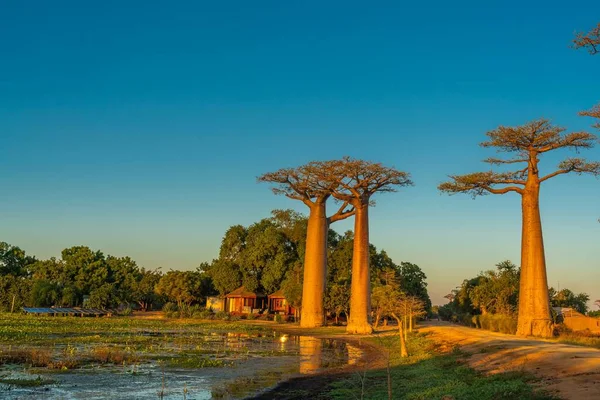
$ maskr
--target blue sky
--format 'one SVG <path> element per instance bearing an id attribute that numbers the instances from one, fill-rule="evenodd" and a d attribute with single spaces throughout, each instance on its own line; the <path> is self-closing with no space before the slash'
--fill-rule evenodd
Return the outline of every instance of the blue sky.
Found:
<path id="1" fill-rule="evenodd" d="M 398 261 L 417 262 L 428 275 L 434 304 L 460 282 L 506 258 L 519 263 L 520 212 L 518 196 L 489 196 L 473 200 L 467 196 L 442 196 L 435 187 L 450 173 L 465 173 L 486 168 L 480 161 L 494 153 L 478 147 L 486 131 L 501 125 L 517 125 L 542 116 L 573 130 L 588 129 L 591 123 L 576 114 L 600 101 L 599 58 L 568 48 L 575 31 L 590 30 L 600 19 L 600 2 L 584 1 L 573 7 L 564 2 L 466 1 L 458 2 L 432 1 L 421 4 L 346 2 L 156 2 L 0 1 L 0 238 L 40 257 L 57 256 L 62 248 L 82 244 L 116 255 L 131 255 L 141 266 L 188 269 L 216 256 L 223 232 L 232 224 L 249 224 L 268 215 L 273 208 L 304 208 L 290 200 L 276 197 L 255 179 L 261 173 L 310 161 L 347 155 L 381 162 L 411 172 L 417 186 L 379 196 L 371 218 L 371 241 Z M 600 280 L 600 181 L 590 177 L 568 176 L 548 181 L 542 189 L 542 210 L 550 284 L 600 296 L 596 283 Z M 542 167 L 549 172 L 559 158 L 546 157 Z M 600 159 L 600 148 L 581 154 L 591 159 Z M 348 221 L 333 225 L 340 232 L 353 227 Z"/>

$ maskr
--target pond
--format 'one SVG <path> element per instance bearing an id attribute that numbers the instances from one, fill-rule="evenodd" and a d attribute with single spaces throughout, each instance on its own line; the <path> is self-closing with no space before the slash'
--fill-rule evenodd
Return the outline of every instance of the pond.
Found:
<path id="1" fill-rule="evenodd" d="M 78 343 L 74 345 L 55 344 L 47 358 L 55 361 L 47 368 L 31 366 L 25 369 L 23 364 L 5 362 L 0 368 L 0 398 L 5 399 L 151 399 L 177 399 L 196 400 L 216 398 L 230 399 L 241 398 L 257 393 L 294 376 L 317 373 L 322 370 L 356 363 L 363 357 L 363 350 L 344 341 L 274 333 L 270 334 L 248 333 L 208 333 L 188 335 L 185 340 L 177 340 L 182 331 L 168 332 L 138 332 L 139 337 L 147 336 L 148 341 L 140 340 L 141 344 L 114 344 L 100 346 L 96 343 Z M 0 353 L 9 355 L 13 348 L 2 348 Z M 35 352 L 35 348 L 30 348 L 26 351 Z"/>

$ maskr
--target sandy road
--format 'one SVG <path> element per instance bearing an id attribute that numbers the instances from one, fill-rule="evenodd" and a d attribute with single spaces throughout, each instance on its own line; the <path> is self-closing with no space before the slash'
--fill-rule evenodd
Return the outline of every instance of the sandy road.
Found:
<path id="1" fill-rule="evenodd" d="M 450 347 L 459 346 L 463 350 L 469 353 L 468 362 L 470 366 L 476 369 L 491 373 L 514 371 L 524 371 L 532 373 L 541 378 L 541 384 L 548 390 L 565 399 L 583 400 L 600 399 L 600 350 L 592 348 L 563 344 L 548 340 L 539 340 L 520 338 L 509 335 L 464 327 L 442 322 L 429 322 L 421 325 L 419 331 L 431 333 L 431 338 L 442 344 Z"/>

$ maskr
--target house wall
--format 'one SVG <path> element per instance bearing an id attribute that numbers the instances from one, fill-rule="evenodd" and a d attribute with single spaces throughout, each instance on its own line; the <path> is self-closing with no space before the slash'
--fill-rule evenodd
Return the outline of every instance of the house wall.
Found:
<path id="1" fill-rule="evenodd" d="M 207 300 L 206 307 L 207 309 L 211 309 L 215 312 L 224 311 L 225 307 L 225 300 L 224 298 L 214 297 L 208 297 Z"/>
<path id="2" fill-rule="evenodd" d="M 574 331 L 580 331 L 589 330 L 593 332 L 600 333 L 600 318 L 595 318 L 584 316 L 564 316 L 564 324 L 569 328 Z"/>

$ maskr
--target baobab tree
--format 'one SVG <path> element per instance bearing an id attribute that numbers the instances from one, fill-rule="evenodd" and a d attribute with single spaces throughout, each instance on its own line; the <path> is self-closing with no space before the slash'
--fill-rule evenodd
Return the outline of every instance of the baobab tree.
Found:
<path id="1" fill-rule="evenodd" d="M 346 157 L 341 160 L 327 162 L 329 170 L 333 172 L 332 176 L 342 178 L 336 181 L 325 181 L 327 188 L 336 199 L 353 207 L 355 216 L 353 256 L 350 307 L 350 314 L 346 329 L 348 333 L 365 334 L 371 334 L 373 329 L 369 321 L 370 307 L 369 226 L 368 210 L 370 205 L 374 204 L 370 198 L 377 192 L 395 192 L 399 186 L 405 186 L 412 185 L 409 174 L 381 164 Z"/>
<path id="2" fill-rule="evenodd" d="M 266 173 L 258 178 L 259 182 L 267 182 L 275 185 L 272 189 L 275 194 L 285 195 L 289 198 L 302 201 L 309 209 L 304 265 L 301 316 L 300 325 L 307 328 L 320 326 L 324 325 L 324 298 L 327 269 L 327 237 L 330 224 L 349 217 L 354 214 L 354 210 L 348 207 L 350 203 L 344 202 L 334 214 L 328 217 L 326 213 L 326 203 L 331 194 L 331 186 L 335 186 L 340 179 L 324 162 L 312 162 L 296 168 L 286 168 L 270 173 Z"/>
<path id="3" fill-rule="evenodd" d="M 480 172 L 464 175 L 450 175 L 451 181 L 440 184 L 438 189 L 447 194 L 468 193 L 475 197 L 481 195 L 515 193 L 521 195 L 522 219 L 521 268 L 517 335 L 549 337 L 553 334 L 549 300 L 545 258 L 539 204 L 540 184 L 561 174 L 575 173 L 580 174 L 587 173 L 595 175 L 600 174 L 600 162 L 588 162 L 580 158 L 568 158 L 560 163 L 557 170 L 544 176 L 540 175 L 539 164 L 540 156 L 548 152 L 560 149 L 587 149 L 593 147 L 596 137 L 590 133 L 580 132 L 564 134 L 565 129 L 551 124 L 548 120 L 540 119 L 521 126 L 513 127 L 501 126 L 487 133 L 489 140 L 480 144 L 484 147 L 495 147 L 497 151 L 515 154 L 510 158 L 490 158 L 484 161 L 492 165 L 507 165 L 524 163 L 525 167 L 512 172 Z"/>
<path id="4" fill-rule="evenodd" d="M 577 33 L 575 38 L 573 41 L 573 48 L 578 49 L 583 48 L 588 50 L 590 54 L 594 55 L 600 53 L 600 22 L 598 25 L 590 31 L 586 33 Z"/>

